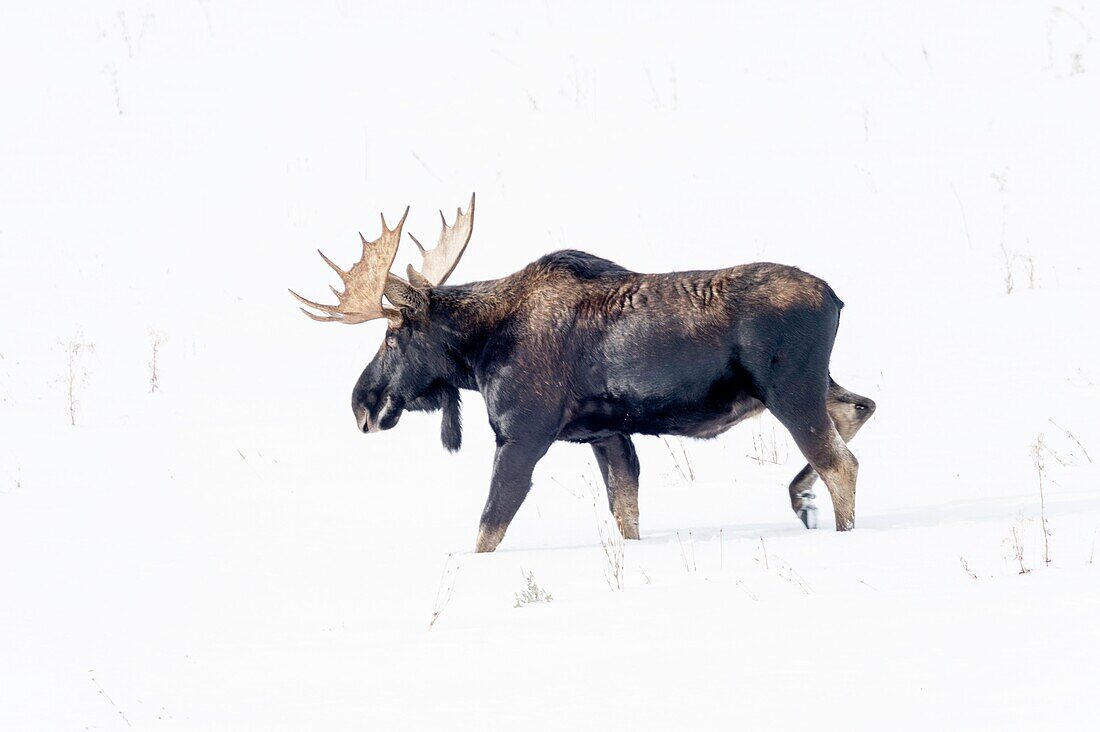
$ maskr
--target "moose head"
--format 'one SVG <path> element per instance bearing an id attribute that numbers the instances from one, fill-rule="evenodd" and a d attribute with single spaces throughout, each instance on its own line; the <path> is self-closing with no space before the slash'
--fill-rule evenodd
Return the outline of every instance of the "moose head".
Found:
<path id="1" fill-rule="evenodd" d="M 467 212 L 458 209 L 454 223 L 449 225 L 441 211 L 442 229 L 437 245 L 429 252 L 410 234 L 423 258 L 420 272 L 408 265 L 407 280 L 389 272 L 397 253 L 408 208 L 393 230 L 388 227 L 383 215 L 381 237 L 369 243 L 361 233 L 362 259 L 346 272 L 319 251 L 321 258 L 339 274 L 344 286 L 343 293 L 330 286 L 338 301 L 337 306 L 317 303 L 290 291 L 301 303 L 324 314 L 319 315 L 302 307 L 302 312 L 315 321 L 356 324 L 384 318 L 388 321 L 386 336 L 377 353 L 359 377 L 352 394 L 352 407 L 358 428 L 365 433 L 394 428 L 404 411 L 444 411 L 441 437 L 445 448 L 455 452 L 461 445 L 460 396 L 455 384 L 459 377 L 453 355 L 462 336 L 441 305 L 436 288 L 443 286 L 464 252 L 472 233 L 475 200 L 472 195 Z"/>

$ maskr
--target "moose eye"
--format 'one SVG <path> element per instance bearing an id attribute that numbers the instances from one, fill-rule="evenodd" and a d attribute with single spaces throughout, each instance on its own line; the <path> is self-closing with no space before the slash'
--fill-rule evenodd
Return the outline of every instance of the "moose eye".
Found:
<path id="1" fill-rule="evenodd" d="M 397 339 L 395 335 L 390 334 L 386 336 L 386 343 L 387 347 L 391 348 L 395 348 L 397 345 Z"/>

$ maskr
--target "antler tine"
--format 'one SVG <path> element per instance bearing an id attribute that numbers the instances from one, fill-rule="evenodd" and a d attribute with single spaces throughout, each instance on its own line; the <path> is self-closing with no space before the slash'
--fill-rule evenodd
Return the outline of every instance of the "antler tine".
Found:
<path id="1" fill-rule="evenodd" d="M 385 220 L 384 213 L 380 213 L 380 216 L 384 234 L 386 233 L 399 231 L 403 226 L 411 207 L 407 206 L 402 216 L 395 229 L 389 229 Z"/>
<path id="2" fill-rule="evenodd" d="M 304 308 L 299 308 L 305 315 L 314 320 L 320 322 L 340 322 L 342 319 L 334 316 L 319 316 L 310 312 Z"/>
<path id="3" fill-rule="evenodd" d="M 434 286 L 443 285 L 453 271 L 463 254 L 472 234 L 475 202 L 475 195 L 472 193 L 467 212 L 463 214 L 462 209 L 458 207 L 454 224 L 448 226 L 445 216 L 441 210 L 442 230 L 436 247 L 428 252 L 414 236 L 410 236 L 421 252 L 423 260 L 421 275 Z"/>
<path id="4" fill-rule="evenodd" d="M 291 295 L 304 304 L 323 312 L 335 312 L 336 308 L 333 306 L 326 305 L 309 300 L 300 295 L 292 290 L 287 289 Z"/>
<path id="5" fill-rule="evenodd" d="M 370 242 L 360 233 L 363 249 L 361 259 L 347 271 L 343 270 L 319 250 L 320 257 L 341 277 L 345 290 L 341 292 L 330 286 L 338 301 L 338 305 L 327 305 L 309 300 L 290 290 L 291 294 L 302 303 L 324 314 L 318 315 L 302 308 L 303 312 L 312 319 L 322 322 L 341 322 L 347 324 L 356 324 L 383 317 L 393 321 L 401 319 L 400 313 L 382 305 L 382 294 L 400 243 L 401 231 L 409 211 L 408 207 L 394 229 L 389 229 L 383 215 L 382 220 L 382 233 L 378 239 Z"/>
<path id="6" fill-rule="evenodd" d="M 416 238 L 410 231 L 408 235 L 410 239 L 414 242 L 423 257 L 427 252 L 421 243 Z"/>
<path id="7" fill-rule="evenodd" d="M 345 280 L 348 274 L 331 260 L 318 248 L 318 253 L 327 264 L 340 276 L 341 280 Z"/>

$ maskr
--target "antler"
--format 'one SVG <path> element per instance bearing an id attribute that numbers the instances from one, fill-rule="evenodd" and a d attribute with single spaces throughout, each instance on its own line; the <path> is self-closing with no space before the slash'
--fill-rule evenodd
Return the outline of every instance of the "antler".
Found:
<path id="1" fill-rule="evenodd" d="M 459 207 L 453 226 L 448 226 L 445 217 L 441 210 L 442 229 L 437 246 L 430 251 L 426 251 L 419 241 L 410 233 L 410 237 L 419 249 L 423 258 L 422 272 L 417 272 L 434 286 L 442 285 L 453 271 L 461 257 L 471 237 L 474 214 L 475 197 L 472 193 L 468 209 L 465 215 Z"/>
<path id="2" fill-rule="evenodd" d="M 370 243 L 360 234 L 363 247 L 361 260 L 345 272 L 319 250 L 318 252 L 325 262 L 337 272 L 344 284 L 344 293 L 329 286 L 338 299 L 338 305 L 327 305 L 311 301 L 290 290 L 291 294 L 302 303 L 328 315 L 317 315 L 303 308 L 302 312 L 316 321 L 355 324 L 384 317 L 392 322 L 401 320 L 399 311 L 382 306 L 382 295 L 388 279 L 390 266 L 394 260 L 399 246 L 402 228 L 409 211 L 408 206 L 394 230 L 389 229 L 382 215 L 382 236 Z"/>

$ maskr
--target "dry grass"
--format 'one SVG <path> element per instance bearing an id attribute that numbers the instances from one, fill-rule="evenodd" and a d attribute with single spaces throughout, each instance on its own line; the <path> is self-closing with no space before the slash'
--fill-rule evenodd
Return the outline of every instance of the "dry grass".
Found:
<path id="1" fill-rule="evenodd" d="M 553 596 L 540 587 L 533 573 L 521 569 L 521 573 L 525 581 L 525 588 L 520 592 L 514 593 L 515 601 L 515 607 L 518 608 L 531 604 L 549 602 L 553 600 Z"/>
<path id="2" fill-rule="evenodd" d="M 435 598 L 431 619 L 429 623 L 428 630 L 432 629 L 448 605 L 452 598 L 458 571 L 458 566 L 451 570 L 450 565 L 452 554 L 448 554 L 441 575 Z"/>
<path id="3" fill-rule="evenodd" d="M 94 345 L 84 341 L 82 333 L 78 332 L 64 344 L 67 360 L 66 391 L 68 412 L 71 426 L 75 426 L 77 422 L 77 414 L 79 403 L 79 393 L 87 382 L 87 372 L 84 362 L 84 356 L 89 353 L 94 353 Z"/>
<path id="4" fill-rule="evenodd" d="M 1030 572 L 1030 569 L 1026 566 L 1023 549 L 1020 540 L 1018 527 L 1014 525 L 1011 530 L 1011 542 L 1010 546 L 1013 552 L 1013 557 L 1019 568 L 1018 574 L 1022 575 Z"/>
<path id="5" fill-rule="evenodd" d="M 765 434 L 763 427 L 752 434 L 753 446 L 753 454 L 746 456 L 759 464 L 783 465 L 787 462 L 789 451 L 786 441 L 783 439 L 783 450 L 780 450 L 779 442 L 774 425 L 770 429 L 770 434 Z"/>
<path id="6" fill-rule="evenodd" d="M 1032 453 L 1038 476 L 1038 486 L 1040 501 L 1041 532 L 1043 537 L 1044 555 L 1044 565 L 1049 566 L 1051 562 L 1049 542 L 1050 532 L 1045 514 L 1044 469 L 1044 452 L 1045 444 L 1044 437 L 1041 432 L 1037 437 L 1032 449 Z"/>
<path id="7" fill-rule="evenodd" d="M 696 477 L 690 457 L 686 450 L 683 439 L 678 439 L 679 455 L 673 448 L 671 444 L 667 438 L 663 436 L 660 439 L 665 445 L 673 459 L 674 465 L 677 471 L 685 482 L 694 481 Z"/>
<path id="8" fill-rule="evenodd" d="M 960 556 L 959 559 L 962 567 L 965 573 L 974 580 L 978 580 L 978 576 L 972 571 L 964 557 Z"/>
<path id="9" fill-rule="evenodd" d="M 160 375 L 159 366 L 159 356 L 161 347 L 166 340 L 164 335 L 156 331 L 150 331 L 149 336 L 151 340 L 151 356 L 149 364 L 150 374 L 150 393 L 154 393 L 159 390 L 159 379 Z"/>
<path id="10" fill-rule="evenodd" d="M 596 518 L 598 531 L 605 561 L 604 566 L 604 573 L 605 579 L 612 590 L 622 591 L 625 587 L 625 542 L 617 528 L 610 527 L 606 521 L 601 521 L 597 512 Z"/>
<path id="11" fill-rule="evenodd" d="M 679 532 L 676 532 L 676 535 L 680 550 L 683 564 L 686 572 L 691 573 L 697 572 L 697 567 L 694 541 L 692 533 L 688 532 L 690 555 L 683 542 Z"/>

